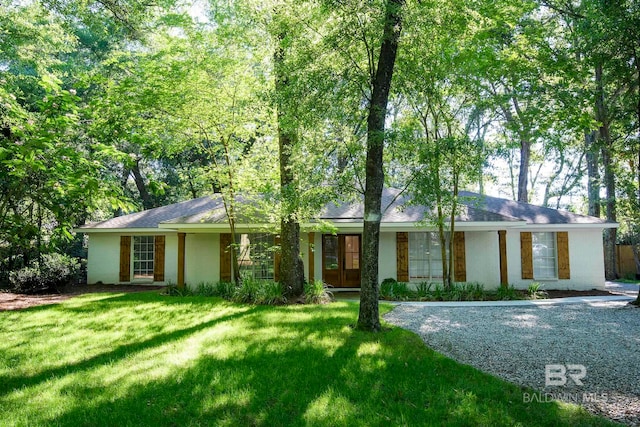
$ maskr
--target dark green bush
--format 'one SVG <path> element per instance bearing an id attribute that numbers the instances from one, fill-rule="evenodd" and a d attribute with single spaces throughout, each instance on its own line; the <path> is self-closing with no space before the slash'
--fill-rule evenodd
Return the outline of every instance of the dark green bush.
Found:
<path id="1" fill-rule="evenodd" d="M 283 304 L 287 301 L 283 293 L 281 285 L 278 282 L 260 281 L 256 293 L 255 298 L 253 302 L 256 304 L 269 305 L 278 305 Z"/>
<path id="2" fill-rule="evenodd" d="M 519 299 L 518 291 L 511 285 L 505 287 L 503 286 L 498 287 L 496 291 L 496 298 L 499 300 L 515 300 Z"/>
<path id="3" fill-rule="evenodd" d="M 397 282 L 393 287 L 393 294 L 396 300 L 408 300 L 413 298 L 414 292 L 410 288 L 408 283 L 404 282 Z"/>
<path id="4" fill-rule="evenodd" d="M 80 264 L 77 259 L 61 254 L 54 253 L 42 255 L 41 262 L 35 262 L 9 274 L 9 281 L 10 289 L 14 292 L 31 294 L 32 293 L 57 292 L 65 286 L 77 284 L 80 268 Z"/>
<path id="5" fill-rule="evenodd" d="M 240 303 L 248 303 L 250 304 L 255 303 L 259 287 L 260 289 L 260 282 L 256 280 L 249 278 L 244 278 L 239 286 L 235 286 L 231 299 L 232 301 Z"/>
<path id="6" fill-rule="evenodd" d="M 434 284 L 426 282 L 422 282 L 417 285 L 416 286 L 416 293 L 417 299 L 422 300 L 426 300 L 430 298 L 431 294 L 431 288 Z"/>
<path id="7" fill-rule="evenodd" d="M 234 283 L 230 282 L 222 281 L 218 281 L 213 287 L 213 296 L 221 297 L 226 300 L 231 300 L 236 286 Z"/>
<path id="8" fill-rule="evenodd" d="M 395 279 L 391 278 L 387 278 L 382 281 L 382 282 L 380 286 L 380 298 L 390 300 L 394 298 L 394 294 L 393 291 L 394 287 L 397 282 Z"/>
<path id="9" fill-rule="evenodd" d="M 189 296 L 193 296 L 194 294 L 192 290 L 187 286 L 186 285 L 181 287 L 175 284 L 169 283 L 165 288 L 164 293 L 165 295 L 174 296 L 182 296 L 180 297 Z"/>

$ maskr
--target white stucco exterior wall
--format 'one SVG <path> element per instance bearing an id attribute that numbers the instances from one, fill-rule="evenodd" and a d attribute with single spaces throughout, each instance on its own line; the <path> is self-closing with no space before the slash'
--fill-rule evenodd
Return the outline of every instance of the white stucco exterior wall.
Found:
<path id="1" fill-rule="evenodd" d="M 87 284 L 94 284 L 100 282 L 107 284 L 119 284 L 120 255 L 120 239 L 122 235 L 134 236 L 149 235 L 155 236 L 160 235 L 165 235 L 165 280 L 162 282 L 152 282 L 159 285 L 177 282 L 177 235 L 174 233 L 127 233 L 116 234 L 108 233 L 90 233 L 89 240 L 87 264 Z M 138 280 L 132 279 L 129 283 L 150 283 L 149 280 Z"/>
<path id="2" fill-rule="evenodd" d="M 177 247 L 178 239 L 176 233 L 165 234 L 165 279 L 164 284 L 172 283 L 175 284 L 177 283 L 177 260 L 178 256 Z M 156 282 L 154 283 L 158 284 L 161 282 Z"/>
<path id="3" fill-rule="evenodd" d="M 397 279 L 397 273 L 396 232 L 381 232 L 380 234 L 378 266 L 379 270 L 378 278 L 380 283 L 387 278 Z"/>
<path id="4" fill-rule="evenodd" d="M 570 272 L 570 279 L 562 280 L 522 280 L 521 268 L 520 231 L 507 231 L 508 270 L 509 284 L 519 289 L 525 289 L 533 282 L 538 282 L 544 284 L 544 289 L 550 290 L 557 289 L 562 290 L 567 289 L 578 290 L 605 289 L 603 244 L 601 229 L 573 229 L 568 231 Z M 529 228 L 521 230 L 530 232 L 545 231 L 566 231 L 560 230 Z"/>
<path id="5" fill-rule="evenodd" d="M 583 231 L 569 232 L 569 245 L 570 271 L 571 279 L 566 281 L 561 281 L 565 286 L 569 286 L 573 289 L 605 289 L 605 277 L 604 254 L 602 230 L 581 230 Z"/>
<path id="6" fill-rule="evenodd" d="M 500 283 L 500 264 L 498 231 L 465 231 L 465 252 L 466 264 L 467 282 L 477 282 L 483 285 L 486 290 L 495 289 L 499 287 Z"/>
<path id="7" fill-rule="evenodd" d="M 217 283 L 220 279 L 220 234 L 186 234 L 185 239 L 185 283 L 190 287 L 195 287 L 201 283 Z"/>
<path id="8" fill-rule="evenodd" d="M 87 273 L 87 284 L 94 284 L 101 282 L 105 284 L 113 284 L 118 283 L 119 277 L 120 243 L 120 235 L 110 233 L 106 234 L 93 233 L 89 235 L 88 244 Z"/>

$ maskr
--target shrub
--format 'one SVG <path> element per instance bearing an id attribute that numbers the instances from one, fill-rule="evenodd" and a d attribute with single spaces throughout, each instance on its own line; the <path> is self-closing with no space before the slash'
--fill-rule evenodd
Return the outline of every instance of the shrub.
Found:
<path id="1" fill-rule="evenodd" d="M 416 294 L 417 298 L 423 300 L 428 299 L 430 298 L 432 283 L 422 282 L 416 286 Z"/>
<path id="2" fill-rule="evenodd" d="M 447 301 L 460 301 L 464 300 L 466 295 L 465 288 L 463 284 L 452 283 L 450 287 L 444 290 L 443 295 L 443 299 Z"/>
<path id="3" fill-rule="evenodd" d="M 175 296 L 179 296 L 183 297 L 188 296 L 193 296 L 194 294 L 192 290 L 186 285 L 181 287 L 172 283 L 168 283 L 164 290 L 164 295 Z"/>
<path id="4" fill-rule="evenodd" d="M 507 286 L 500 286 L 497 290 L 496 295 L 498 300 L 513 300 L 518 299 L 518 294 L 516 289 L 511 285 Z"/>
<path id="5" fill-rule="evenodd" d="M 255 304 L 274 305 L 282 304 L 286 302 L 286 298 L 283 294 L 282 288 L 279 283 L 275 282 L 264 281 L 258 282 L 258 286 L 256 290 L 254 301 Z"/>
<path id="6" fill-rule="evenodd" d="M 528 286 L 528 290 L 529 298 L 534 299 L 544 299 L 548 296 L 547 292 L 542 289 L 544 285 L 542 284 L 537 282 L 533 282 Z"/>
<path id="7" fill-rule="evenodd" d="M 9 274 L 9 279 L 10 289 L 15 292 L 26 293 L 36 293 L 58 291 L 65 286 L 77 284 L 78 276 L 80 269 L 80 264 L 77 259 L 62 254 L 52 253 L 52 254 L 43 254 L 41 262 L 35 262 Z"/>
<path id="8" fill-rule="evenodd" d="M 198 284 L 196 288 L 193 292 L 194 295 L 207 297 L 218 296 L 216 293 L 216 285 L 211 283 L 208 283 L 202 282 Z"/>
<path id="9" fill-rule="evenodd" d="M 254 303 L 260 286 L 260 282 L 251 278 L 246 278 L 242 280 L 241 284 L 235 287 L 231 298 L 232 301 L 242 303 Z"/>
<path id="10" fill-rule="evenodd" d="M 213 285 L 213 296 L 221 297 L 226 300 L 231 300 L 233 296 L 236 286 L 235 284 L 231 282 L 219 281 Z"/>
<path id="11" fill-rule="evenodd" d="M 407 300 L 412 298 L 413 293 L 410 289 L 408 283 L 404 282 L 396 282 L 393 287 L 393 294 L 395 299 L 402 300 Z"/>
<path id="12" fill-rule="evenodd" d="M 333 293 L 329 289 L 329 285 L 325 284 L 322 280 L 316 280 L 310 283 L 306 283 L 304 287 L 304 296 L 306 304 L 320 304 L 327 303 L 333 300 Z"/>
<path id="13" fill-rule="evenodd" d="M 486 293 L 482 284 L 478 283 L 462 283 L 463 296 L 464 301 L 481 301 L 485 299 Z"/>
<path id="14" fill-rule="evenodd" d="M 391 278 L 387 278 L 382 281 L 382 282 L 380 286 L 380 298 L 390 300 L 394 298 L 394 294 L 393 290 L 395 285 L 397 282 L 395 279 Z"/>
<path id="15" fill-rule="evenodd" d="M 442 284 L 438 283 L 437 282 L 432 293 L 432 296 L 434 300 L 439 301 L 443 301 L 445 298 L 445 291 Z"/>

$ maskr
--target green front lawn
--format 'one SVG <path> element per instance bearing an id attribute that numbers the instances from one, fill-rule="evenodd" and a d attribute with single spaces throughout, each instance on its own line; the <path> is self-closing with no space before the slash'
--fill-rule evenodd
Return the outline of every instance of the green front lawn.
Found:
<path id="1" fill-rule="evenodd" d="M 324 306 L 255 307 L 228 303 L 218 299 L 198 297 L 169 297 L 151 293 L 131 294 L 93 294 L 75 298 L 59 305 L 36 307 L 24 311 L 0 312 L 0 425 L 105 425 L 114 426 L 137 425 L 328 425 L 568 425 L 608 425 L 607 421 L 591 416 L 577 406 L 552 403 L 523 403 L 523 390 L 470 367 L 461 365 L 426 348 L 415 334 L 396 328 L 377 334 L 362 333 L 349 327 L 357 318 L 357 303 L 336 303 Z"/>

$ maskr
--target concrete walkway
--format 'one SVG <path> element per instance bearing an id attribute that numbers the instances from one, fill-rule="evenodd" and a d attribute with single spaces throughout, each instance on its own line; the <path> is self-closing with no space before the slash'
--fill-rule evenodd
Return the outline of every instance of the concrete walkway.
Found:
<path id="1" fill-rule="evenodd" d="M 638 291 L 640 284 L 629 283 L 609 282 L 605 282 L 605 290 L 613 293 L 617 293 L 624 294 L 630 296 L 637 297 Z"/>

